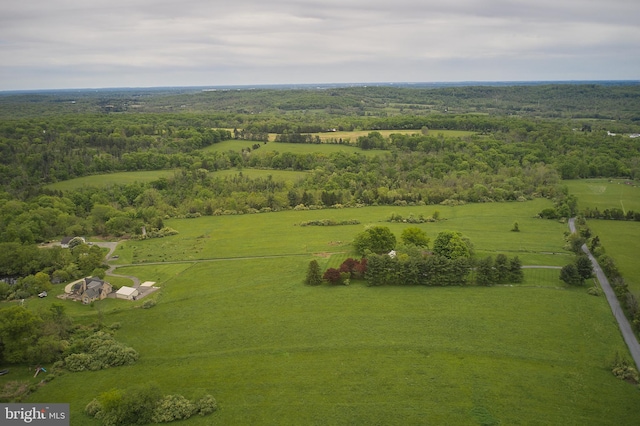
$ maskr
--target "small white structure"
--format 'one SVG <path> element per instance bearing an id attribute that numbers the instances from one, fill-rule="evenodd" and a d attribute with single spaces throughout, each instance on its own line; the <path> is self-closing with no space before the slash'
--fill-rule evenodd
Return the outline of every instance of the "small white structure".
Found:
<path id="1" fill-rule="evenodd" d="M 155 283 L 156 282 L 151 281 L 147 281 L 139 285 L 141 286 L 139 287 L 143 288 L 148 289 L 153 287 Z"/>
<path id="2" fill-rule="evenodd" d="M 139 295 L 139 291 L 135 288 L 126 286 L 122 286 L 116 293 L 116 298 L 121 299 L 132 300 L 136 300 L 137 296 Z"/>

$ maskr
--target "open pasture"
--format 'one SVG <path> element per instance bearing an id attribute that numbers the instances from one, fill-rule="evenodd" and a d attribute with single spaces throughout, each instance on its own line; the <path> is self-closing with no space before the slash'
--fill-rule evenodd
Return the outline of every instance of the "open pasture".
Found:
<path id="1" fill-rule="evenodd" d="M 272 259 L 230 260 L 183 265 L 167 265 L 163 272 L 154 265 L 125 268 L 143 278 L 164 276 L 154 309 L 135 309 L 141 302 L 112 301 L 96 303 L 94 307 L 78 306 L 96 317 L 99 308 L 104 324 L 121 323 L 117 337 L 141 352 L 136 365 L 95 372 L 72 373 L 59 377 L 33 395 L 32 401 L 71 401 L 73 425 L 96 425 L 82 414 L 83 407 L 98 393 L 139 383 L 156 382 L 164 392 L 190 396 L 200 389 L 215 395 L 221 409 L 211 417 L 189 419 L 185 424 L 285 424 L 631 424 L 637 419 L 640 397 L 637 388 L 615 378 L 605 367 L 616 351 L 626 351 L 604 299 L 587 295 L 583 289 L 558 288 L 544 281 L 542 287 L 524 285 L 486 288 L 367 287 L 357 282 L 348 287 L 309 287 L 301 284 L 310 256 Z"/>
<path id="2" fill-rule="evenodd" d="M 640 241 L 640 222 L 628 222 L 597 220 L 593 219 L 588 221 L 588 225 L 592 231 L 593 234 L 598 236 L 607 254 L 611 256 L 615 261 L 620 271 L 628 284 L 630 289 L 636 296 L 640 296 L 640 264 L 638 261 L 638 241 Z"/>
<path id="3" fill-rule="evenodd" d="M 157 170 L 155 171 L 146 171 L 124 172 L 111 173 L 107 174 L 91 175 L 50 184 L 45 187 L 48 189 L 53 190 L 66 191 L 78 189 L 84 187 L 101 187 L 118 184 L 120 185 L 129 184 L 136 182 L 150 182 L 163 177 L 166 178 L 173 176 L 176 170 Z"/>
<path id="4" fill-rule="evenodd" d="M 284 170 L 260 169 L 244 169 L 240 170 L 236 169 L 229 169 L 227 170 L 221 170 L 209 173 L 209 176 L 214 177 L 220 177 L 235 176 L 242 172 L 242 175 L 253 179 L 258 178 L 266 178 L 270 176 L 277 181 L 295 181 L 303 179 L 307 176 L 308 172 Z"/>
<path id="5" fill-rule="evenodd" d="M 379 132 L 383 137 L 387 138 L 392 134 L 412 134 L 421 133 L 421 129 L 410 129 L 408 130 L 366 130 L 344 131 L 328 132 L 312 133 L 312 135 L 318 135 L 322 141 L 340 139 L 344 140 L 348 139 L 354 144 L 360 136 L 365 136 L 374 131 Z M 475 134 L 475 132 L 459 130 L 446 130 L 430 129 L 428 133 L 429 136 L 437 136 L 441 135 L 446 138 L 453 138 L 469 136 Z"/>
<path id="6" fill-rule="evenodd" d="M 570 194 L 576 195 L 578 199 L 578 205 L 581 210 L 586 207 L 597 208 L 601 211 L 605 209 L 619 208 L 626 212 L 627 210 L 640 211 L 640 187 L 636 181 L 617 179 L 583 179 L 581 180 L 567 180 L 562 182 L 568 186 Z"/>
<path id="7" fill-rule="evenodd" d="M 598 236 L 608 255 L 612 256 L 633 293 L 640 296 L 640 265 L 637 260 L 636 248 L 640 239 L 640 222 L 624 221 L 613 221 L 589 219 L 588 224 L 594 235 Z M 587 179 L 565 181 L 571 194 L 578 196 L 578 204 L 581 209 L 586 207 L 597 208 L 601 211 L 607 208 L 619 208 L 626 212 L 627 210 L 640 211 L 640 188 L 635 181 L 616 179 Z"/>
<path id="8" fill-rule="evenodd" d="M 376 207 L 208 217 L 166 221 L 181 233 L 161 239 L 123 242 L 117 251 L 120 264 L 139 263 L 118 268 L 115 272 L 153 281 L 162 289 L 151 296 L 158 304 L 150 309 L 139 309 L 143 301 L 104 300 L 89 306 L 70 304 L 69 311 L 81 322 L 121 323 L 116 337 L 141 353 L 136 365 L 94 372 L 70 373 L 59 377 L 34 393 L 31 401 L 71 402 L 72 425 L 97 425 L 82 413 L 85 405 L 101 392 L 148 382 L 157 383 L 164 393 L 191 396 L 203 391 L 216 396 L 219 411 L 208 418 L 192 417 L 184 425 L 271 424 L 276 425 L 335 424 L 632 424 L 640 414 L 640 395 L 637 388 L 614 377 L 607 367 L 617 352 L 627 353 L 604 297 L 589 296 L 583 288 L 568 288 L 559 283 L 557 270 L 527 268 L 523 285 L 487 287 L 367 287 L 359 280 L 348 286 L 304 286 L 303 281 L 309 261 L 316 258 L 324 269 L 351 255 L 349 241 L 368 224 L 388 225 L 398 237 L 406 226 L 420 226 L 432 239 L 443 229 L 459 230 L 472 239 L 478 252 L 517 254 L 528 263 L 550 264 L 562 252 L 564 224 L 532 217 L 550 203 L 547 199 L 534 202 L 456 206 Z M 430 216 L 437 209 L 444 220 L 435 223 L 413 224 L 383 222 L 392 213 Z M 300 227 L 300 221 L 323 219 L 359 219 L 361 225 Z M 509 231 L 514 220 L 520 222 L 520 234 Z"/>
<path id="9" fill-rule="evenodd" d="M 215 151 L 219 152 L 234 151 L 240 151 L 243 149 L 251 148 L 254 144 L 259 143 L 260 145 L 258 152 L 272 151 L 283 152 L 289 152 L 295 154 L 299 154 L 318 153 L 329 154 L 337 152 L 356 153 L 356 152 L 371 156 L 388 153 L 388 151 L 380 150 L 363 150 L 357 147 L 343 144 L 324 143 L 318 144 L 307 144 L 293 143 L 271 142 L 267 143 L 241 140 L 230 140 L 214 144 L 203 149 L 203 151 Z"/>
<path id="10" fill-rule="evenodd" d="M 518 255 L 525 264 L 562 265 L 567 264 L 567 252 L 563 250 L 563 232 L 568 229 L 566 224 L 534 218 L 535 214 L 552 204 L 547 200 L 540 199 L 522 203 L 507 203 L 471 204 L 463 206 L 415 206 L 399 207 L 395 206 L 297 211 L 286 211 L 275 213 L 204 217 L 197 219 L 167 219 L 164 224 L 180 231 L 179 235 L 157 240 L 129 241 L 118 250 L 120 264 L 182 260 L 190 261 L 203 259 L 293 255 L 342 252 L 347 256 L 351 255 L 351 242 L 356 234 L 363 231 L 368 225 L 386 225 L 393 231 L 398 239 L 403 229 L 412 226 L 422 228 L 433 241 L 441 230 L 457 230 L 470 238 L 479 255 L 504 253 L 510 256 Z M 391 223 L 385 221 L 394 213 L 404 216 L 430 216 L 437 210 L 443 220 L 423 224 Z M 355 219 L 361 222 L 357 225 L 331 226 L 299 226 L 303 221 L 330 219 L 338 221 Z M 517 221 L 521 232 L 511 232 L 512 224 Z"/>

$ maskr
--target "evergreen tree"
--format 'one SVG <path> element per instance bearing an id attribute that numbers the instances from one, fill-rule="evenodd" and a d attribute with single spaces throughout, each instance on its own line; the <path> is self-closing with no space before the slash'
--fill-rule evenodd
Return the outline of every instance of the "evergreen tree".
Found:
<path id="1" fill-rule="evenodd" d="M 577 258 L 575 263 L 577 271 L 582 280 L 590 279 L 593 275 L 593 266 L 589 258 L 585 255 L 582 255 Z"/>
<path id="2" fill-rule="evenodd" d="M 493 260 L 491 256 L 489 256 L 479 260 L 476 269 L 476 284 L 480 286 L 489 286 L 495 283 L 495 271 L 493 267 Z"/>
<path id="3" fill-rule="evenodd" d="M 564 266 L 561 270 L 560 275 L 560 279 L 564 282 L 569 285 L 583 285 L 583 280 L 578 272 L 576 265 L 572 263 Z"/>
<path id="4" fill-rule="evenodd" d="M 524 273 L 522 269 L 522 265 L 520 259 L 516 256 L 509 260 L 509 281 L 513 283 L 522 283 L 524 279 Z"/>
<path id="5" fill-rule="evenodd" d="M 497 254 L 494 264 L 495 272 L 495 282 L 502 284 L 509 282 L 510 271 L 509 268 L 508 259 L 506 255 L 502 254 Z"/>
<path id="6" fill-rule="evenodd" d="M 318 262 L 315 259 L 309 262 L 307 274 L 305 281 L 306 285 L 318 285 L 322 283 L 322 277 L 320 269 Z"/>

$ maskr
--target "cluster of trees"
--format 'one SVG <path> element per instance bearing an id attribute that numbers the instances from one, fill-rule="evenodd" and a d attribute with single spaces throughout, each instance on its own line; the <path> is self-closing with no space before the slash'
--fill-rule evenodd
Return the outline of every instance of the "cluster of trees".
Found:
<path id="1" fill-rule="evenodd" d="M 48 310 L 40 312 L 35 312 L 22 306 L 14 305 L 0 309 L 0 361 L 4 363 L 27 363 L 34 365 L 54 362 L 63 356 L 68 347 L 69 340 L 73 333 L 74 329 L 71 319 L 66 315 L 63 305 L 55 303 L 50 306 Z"/>
<path id="2" fill-rule="evenodd" d="M 494 260 L 491 256 L 481 259 L 472 258 L 473 244 L 458 231 L 443 231 L 438 234 L 433 243 L 433 247 L 429 250 L 430 240 L 422 229 L 415 227 L 410 227 L 403 230 L 401 237 L 402 244 L 396 248 L 396 238 L 389 228 L 384 226 L 373 226 L 357 235 L 352 244 L 355 251 L 363 255 L 360 261 L 350 258 L 344 261 L 339 268 L 328 268 L 322 275 L 317 260 L 310 261 L 305 282 L 311 285 L 318 285 L 324 281 L 333 284 L 349 284 L 351 279 L 366 279 L 368 286 L 393 285 L 416 285 L 439 286 L 465 285 L 471 281 L 477 285 L 486 286 L 505 283 L 521 283 L 524 278 L 519 257 L 508 258 L 505 254 L 498 254 Z"/>
<path id="3" fill-rule="evenodd" d="M 85 326 L 75 325 L 66 313 L 64 306 L 58 303 L 54 303 L 46 310 L 35 312 L 19 305 L 15 305 L 0 309 L 0 361 L 6 363 L 28 363 L 32 365 L 53 364 L 53 371 L 67 370 L 71 371 L 96 370 L 134 363 L 138 358 L 137 351 L 117 341 L 113 336 L 113 330 L 107 330 L 99 325 Z"/>
<path id="4" fill-rule="evenodd" d="M 582 214 L 585 218 L 590 219 L 618 220 L 635 221 L 640 221 L 640 212 L 635 212 L 632 210 L 627 210 L 626 212 L 619 208 L 604 209 L 602 212 L 596 207 L 592 209 L 587 207 L 583 210 Z"/>
<path id="5" fill-rule="evenodd" d="M 585 281 L 593 276 L 593 267 L 589 258 L 585 255 L 577 255 L 575 261 L 564 266 L 561 270 L 560 275 L 560 279 L 568 285 L 579 286 L 584 285 Z"/>
<path id="6" fill-rule="evenodd" d="M 174 421 L 185 420 L 195 415 L 203 416 L 211 414 L 217 410 L 217 403 L 214 397 L 206 393 L 192 401 L 181 395 L 163 395 L 159 387 L 154 382 L 129 388 L 124 390 L 115 389 L 102 393 L 85 407 L 85 413 L 89 416 L 98 420 L 105 426 L 126 425 L 139 425 L 165 423 Z"/>
<path id="7" fill-rule="evenodd" d="M 104 277 L 107 266 L 104 262 L 104 254 L 99 247 L 86 244 L 80 244 L 71 249 L 64 249 L 60 247 L 43 248 L 33 245 L 14 243 L 0 243 L 0 277 L 4 277 L 5 281 L 0 283 L 0 299 L 24 299 L 51 289 L 52 283 L 62 283 L 90 275 Z"/>

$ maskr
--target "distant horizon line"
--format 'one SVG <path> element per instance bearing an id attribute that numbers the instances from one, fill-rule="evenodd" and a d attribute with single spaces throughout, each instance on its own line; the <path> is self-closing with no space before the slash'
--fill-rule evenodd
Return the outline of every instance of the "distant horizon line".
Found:
<path id="1" fill-rule="evenodd" d="M 497 80 L 493 81 L 487 80 L 469 81 L 409 82 L 362 82 L 328 83 L 277 83 L 206 85 L 182 86 L 123 86 L 101 87 L 36 89 L 22 89 L 0 90 L 0 94 L 48 93 L 65 92 L 86 92 L 90 91 L 99 92 L 144 90 L 152 91 L 173 90 L 193 90 L 206 91 L 229 90 L 276 89 L 320 89 L 362 87 L 420 87 L 433 88 L 486 86 L 490 87 L 511 86 L 560 85 L 580 85 L 585 84 L 608 85 L 635 85 L 640 84 L 640 80 Z"/>

